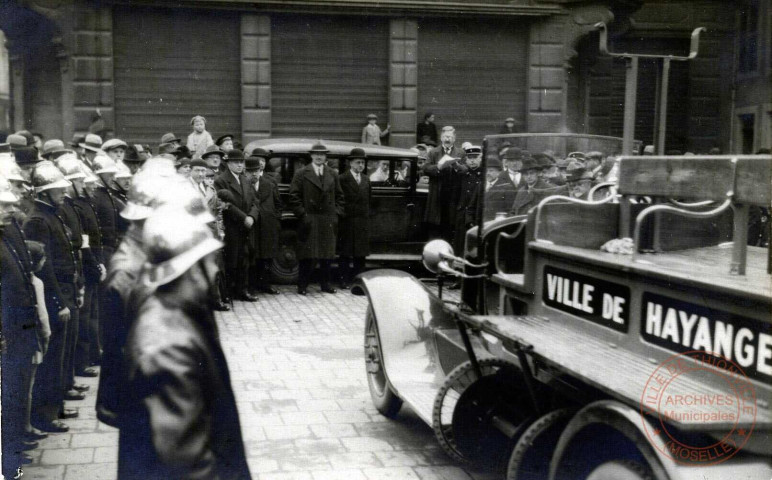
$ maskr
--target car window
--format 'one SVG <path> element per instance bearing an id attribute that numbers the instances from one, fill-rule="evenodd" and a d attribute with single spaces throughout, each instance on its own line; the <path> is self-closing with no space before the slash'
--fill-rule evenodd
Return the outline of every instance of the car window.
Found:
<path id="1" fill-rule="evenodd" d="M 404 188 L 409 187 L 414 176 L 411 166 L 412 162 L 407 159 L 372 159 L 367 161 L 366 173 L 373 187 L 383 187 Z"/>

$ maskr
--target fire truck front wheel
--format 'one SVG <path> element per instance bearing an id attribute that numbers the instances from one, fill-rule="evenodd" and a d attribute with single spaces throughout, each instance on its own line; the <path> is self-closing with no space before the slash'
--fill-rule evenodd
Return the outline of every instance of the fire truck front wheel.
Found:
<path id="1" fill-rule="evenodd" d="M 366 364 L 368 385 L 372 402 L 378 411 L 383 415 L 389 418 L 394 418 L 400 410 L 403 402 L 394 392 L 389 382 L 384 368 L 376 319 L 371 306 L 369 306 L 366 314 L 365 341 L 365 360 Z"/>

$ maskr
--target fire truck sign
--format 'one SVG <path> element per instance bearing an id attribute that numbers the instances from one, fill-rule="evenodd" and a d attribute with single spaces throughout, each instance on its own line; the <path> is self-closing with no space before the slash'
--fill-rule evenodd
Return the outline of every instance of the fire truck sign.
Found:
<path id="1" fill-rule="evenodd" d="M 544 269 L 544 278 L 542 292 L 543 301 L 546 305 L 595 323 L 622 332 L 627 332 L 629 320 L 630 289 L 626 286 L 560 269 L 547 265 Z"/>

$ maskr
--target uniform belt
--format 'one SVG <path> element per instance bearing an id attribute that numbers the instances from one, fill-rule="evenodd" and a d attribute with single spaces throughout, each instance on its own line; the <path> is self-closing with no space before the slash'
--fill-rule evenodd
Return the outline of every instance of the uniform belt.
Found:
<path id="1" fill-rule="evenodd" d="M 66 273 L 68 274 L 60 273 L 55 273 L 55 275 L 57 282 L 74 284 L 77 283 L 78 277 L 77 271 L 72 273 Z"/>

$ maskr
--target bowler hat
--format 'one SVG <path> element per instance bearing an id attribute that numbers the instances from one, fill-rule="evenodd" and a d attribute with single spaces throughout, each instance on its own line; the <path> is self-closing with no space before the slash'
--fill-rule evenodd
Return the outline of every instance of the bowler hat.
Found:
<path id="1" fill-rule="evenodd" d="M 248 170 L 256 170 L 260 168 L 260 158 L 264 158 L 263 157 L 257 156 L 252 155 L 245 160 L 245 169 Z"/>
<path id="2" fill-rule="evenodd" d="M 17 148 L 13 151 L 16 162 L 19 166 L 36 164 L 39 161 L 37 151 L 34 147 L 23 147 L 21 148 Z"/>
<path id="3" fill-rule="evenodd" d="M 201 167 L 208 168 L 208 164 L 202 159 L 201 158 L 197 158 L 190 161 L 190 164 L 191 168 L 197 167 Z"/>
<path id="4" fill-rule="evenodd" d="M 139 144 L 134 144 L 129 146 L 124 157 L 123 161 L 127 163 L 140 163 L 144 162 L 148 158 L 143 154 L 145 154 L 143 146 Z"/>
<path id="5" fill-rule="evenodd" d="M 520 171 L 532 170 L 533 169 L 540 170 L 544 168 L 542 164 L 536 158 L 532 157 L 527 157 L 522 160 L 522 165 Z"/>
<path id="6" fill-rule="evenodd" d="M 537 163 L 540 167 L 545 169 L 551 167 L 554 163 L 554 159 L 546 153 L 535 153 L 532 157 Z"/>
<path id="7" fill-rule="evenodd" d="M 224 157 L 225 153 L 216 145 L 212 145 L 208 147 L 207 147 L 206 151 L 200 157 L 205 158 L 211 155 L 219 155 L 220 157 Z"/>
<path id="8" fill-rule="evenodd" d="M 504 154 L 504 159 L 507 160 L 519 160 L 523 159 L 522 150 L 516 147 L 508 147 Z"/>
<path id="9" fill-rule="evenodd" d="M 309 152 L 310 153 L 328 153 L 329 151 L 325 145 L 323 145 L 320 141 L 312 146 Z"/>
<path id="10" fill-rule="evenodd" d="M 181 142 L 181 139 L 175 136 L 174 133 L 165 133 L 161 138 L 161 139 L 160 143 L 164 143 Z"/>
<path id="11" fill-rule="evenodd" d="M 486 160 L 486 168 L 496 168 L 501 169 L 502 167 L 501 162 L 497 156 L 493 155 L 489 155 Z"/>
<path id="12" fill-rule="evenodd" d="M 7 137 L 6 141 L 10 146 L 12 151 L 20 148 L 24 148 L 28 146 L 27 140 L 24 136 L 17 134 L 12 134 Z"/>
<path id="13" fill-rule="evenodd" d="M 102 146 L 103 142 L 101 137 L 95 134 L 86 134 L 84 141 L 79 144 L 80 148 L 81 147 L 88 150 L 96 152 L 100 151 Z"/>
<path id="14" fill-rule="evenodd" d="M 231 161 L 245 161 L 245 158 L 243 152 L 239 150 L 231 150 L 228 154 L 224 161 L 226 161 L 230 162 Z"/>
<path id="15" fill-rule="evenodd" d="M 362 159 L 366 159 L 366 154 L 364 150 L 364 149 L 357 147 L 352 149 L 349 155 L 349 160 Z"/>
<path id="16" fill-rule="evenodd" d="M 257 147 L 250 153 L 250 157 L 268 159 L 270 155 L 269 151 L 259 147 Z"/>
<path id="17" fill-rule="evenodd" d="M 47 158 L 54 153 L 67 152 L 64 144 L 62 140 L 56 139 L 50 139 L 45 142 L 43 146 L 43 150 L 41 154 L 42 157 Z"/>
<path id="18" fill-rule="evenodd" d="M 225 140 L 229 139 L 233 140 L 234 138 L 235 137 L 231 134 L 226 134 L 219 137 L 215 140 L 215 145 L 220 147 Z"/>

